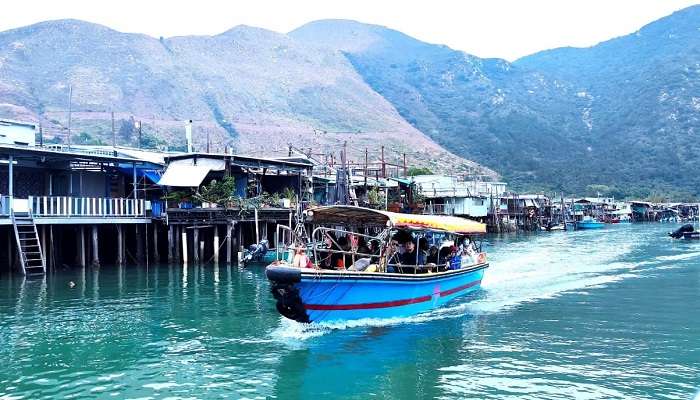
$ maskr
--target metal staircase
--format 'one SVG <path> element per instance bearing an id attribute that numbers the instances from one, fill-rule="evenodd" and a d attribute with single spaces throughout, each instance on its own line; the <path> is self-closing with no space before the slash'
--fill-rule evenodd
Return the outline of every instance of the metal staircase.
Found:
<path id="1" fill-rule="evenodd" d="M 16 212 L 12 211 L 11 214 L 13 226 L 17 243 L 22 275 L 32 275 L 45 274 L 46 270 L 46 265 L 34 219 L 29 212 Z"/>

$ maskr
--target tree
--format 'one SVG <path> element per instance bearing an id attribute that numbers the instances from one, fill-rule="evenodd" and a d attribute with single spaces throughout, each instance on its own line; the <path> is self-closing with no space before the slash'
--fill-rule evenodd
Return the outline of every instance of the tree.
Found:
<path id="1" fill-rule="evenodd" d="M 120 120 L 119 135 L 121 137 L 127 142 L 131 142 L 135 129 L 135 121 L 132 115 L 129 120 L 123 120 L 125 119 Z"/>
<path id="2" fill-rule="evenodd" d="M 407 172 L 407 175 L 410 176 L 431 175 L 434 173 L 428 168 L 426 167 L 410 167 Z"/>

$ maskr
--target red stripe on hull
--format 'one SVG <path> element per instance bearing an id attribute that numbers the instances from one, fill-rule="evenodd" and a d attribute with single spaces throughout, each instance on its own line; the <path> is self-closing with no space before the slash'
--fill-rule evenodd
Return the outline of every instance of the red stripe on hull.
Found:
<path id="1" fill-rule="evenodd" d="M 309 310 L 347 310 L 370 309 L 394 307 L 430 301 L 434 296 L 427 295 L 409 299 L 370 303 L 348 304 L 304 304 L 304 307 Z M 477 280 L 464 285 L 440 292 L 439 293 L 440 297 L 448 296 L 459 292 L 480 284 L 481 280 Z"/>

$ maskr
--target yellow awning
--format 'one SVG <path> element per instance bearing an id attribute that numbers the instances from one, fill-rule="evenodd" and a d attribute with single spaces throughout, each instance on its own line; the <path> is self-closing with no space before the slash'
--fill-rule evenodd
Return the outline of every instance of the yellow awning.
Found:
<path id="1" fill-rule="evenodd" d="M 402 229 L 422 229 L 443 231 L 464 234 L 486 233 L 486 225 L 475 221 L 460 217 L 431 215 L 405 214 L 352 206 L 326 206 L 313 208 L 307 211 L 307 215 L 312 223 L 323 224 L 339 224 L 361 226 L 365 225 L 386 226 Z"/>
<path id="2" fill-rule="evenodd" d="M 393 227 L 411 229 L 431 229 L 464 234 L 481 233 L 486 233 L 486 225 L 469 219 L 459 217 L 431 215 L 404 214 L 388 212 Z"/>

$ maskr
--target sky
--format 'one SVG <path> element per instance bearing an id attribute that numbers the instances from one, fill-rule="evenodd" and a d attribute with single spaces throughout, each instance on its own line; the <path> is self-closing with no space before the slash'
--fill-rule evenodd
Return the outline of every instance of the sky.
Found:
<path id="1" fill-rule="evenodd" d="M 690 5 L 700 4 L 700 0 L 532 0 L 527 1 L 485 0 L 391 0 L 257 0 L 245 1 L 223 0 L 170 1 L 156 0 L 8 0 L 0 16 L 0 31 L 52 19 L 74 18 L 102 24 L 123 32 L 145 33 L 152 36 L 213 35 L 242 24 L 264 28 L 285 33 L 313 20 L 332 18 L 348 19 L 387 26 L 424 41 L 442 44 L 481 57 L 498 57 L 512 61 L 520 57 L 542 50 L 565 46 L 588 47 L 605 40 L 635 32 L 644 25 Z"/>

